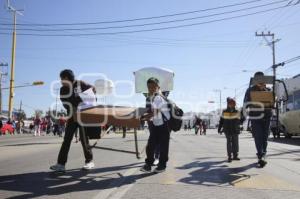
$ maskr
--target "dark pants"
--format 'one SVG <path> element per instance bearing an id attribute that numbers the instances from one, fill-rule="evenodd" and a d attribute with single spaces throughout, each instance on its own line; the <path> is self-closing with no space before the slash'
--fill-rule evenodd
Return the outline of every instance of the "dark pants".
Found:
<path id="1" fill-rule="evenodd" d="M 267 151 L 267 142 L 269 134 L 269 131 L 270 119 L 260 119 L 258 120 L 251 120 L 252 133 L 254 138 L 255 144 L 256 145 L 257 155 L 258 159 L 261 159 L 266 155 Z"/>
<path id="2" fill-rule="evenodd" d="M 160 155 L 160 147 L 161 146 L 157 145 L 154 153 L 154 157 L 155 159 L 159 159 Z"/>
<path id="3" fill-rule="evenodd" d="M 238 157 L 239 147 L 239 135 L 237 134 L 232 134 L 226 133 L 227 145 L 227 151 L 228 157 L 232 157 L 232 153 L 234 157 Z"/>
<path id="4" fill-rule="evenodd" d="M 145 161 L 147 165 L 152 165 L 155 159 L 154 160 L 154 155 L 155 151 L 159 145 L 159 150 L 160 154 L 159 159 L 159 165 L 165 167 L 167 163 L 168 159 L 169 149 L 170 131 L 167 125 L 165 123 L 164 125 L 158 126 L 153 126 L 151 125 L 150 129 L 150 134 L 147 145 L 146 150 L 147 157 Z"/>
<path id="5" fill-rule="evenodd" d="M 71 143 L 73 139 L 74 135 L 78 128 L 80 128 L 79 132 L 81 144 L 82 144 L 84 154 L 85 158 L 85 162 L 87 163 L 93 160 L 93 156 L 92 151 L 89 145 L 89 140 L 85 133 L 83 132 L 78 123 L 73 121 L 73 119 L 69 119 L 71 120 L 68 120 L 65 131 L 64 140 L 61 147 L 58 157 L 58 163 L 64 165 L 66 164 L 70 147 Z"/>

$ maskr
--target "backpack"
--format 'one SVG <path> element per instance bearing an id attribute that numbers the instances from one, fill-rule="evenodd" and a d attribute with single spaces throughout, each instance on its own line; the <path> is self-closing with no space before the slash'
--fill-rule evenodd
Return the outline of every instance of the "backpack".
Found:
<path id="1" fill-rule="evenodd" d="M 182 125 L 182 118 L 184 113 L 182 109 L 177 106 L 174 102 L 168 99 L 164 96 L 161 95 L 164 100 L 168 103 L 168 106 L 170 110 L 170 118 L 167 122 L 170 129 L 171 130 L 175 132 L 179 131 L 181 129 Z M 165 121 L 166 121 L 166 118 L 164 114 L 162 112 L 162 115 Z"/>

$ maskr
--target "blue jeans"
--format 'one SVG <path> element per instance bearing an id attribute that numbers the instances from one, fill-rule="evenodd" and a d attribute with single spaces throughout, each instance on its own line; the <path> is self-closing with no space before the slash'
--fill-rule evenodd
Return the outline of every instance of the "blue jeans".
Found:
<path id="1" fill-rule="evenodd" d="M 255 143 L 257 152 L 257 155 L 258 159 L 261 159 L 266 155 L 267 151 L 267 147 L 268 143 L 267 142 L 269 134 L 270 119 L 268 118 L 264 118 L 266 119 L 252 120 L 251 119 L 252 134 L 254 138 Z"/>

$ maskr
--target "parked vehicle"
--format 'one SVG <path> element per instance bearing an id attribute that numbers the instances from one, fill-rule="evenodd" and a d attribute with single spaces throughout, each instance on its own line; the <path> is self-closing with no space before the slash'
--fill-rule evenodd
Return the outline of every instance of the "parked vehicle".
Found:
<path id="1" fill-rule="evenodd" d="M 7 124 L 8 120 L 2 120 L 3 126 L 0 130 L 2 135 L 11 134 L 11 135 L 14 134 L 15 129 L 12 124 L 8 123 Z"/>
<path id="2" fill-rule="evenodd" d="M 288 99 L 285 103 L 284 101 L 280 104 L 279 111 L 279 115 L 280 129 L 281 133 L 283 133 L 285 137 L 289 138 L 293 136 L 300 135 L 300 122 L 299 124 L 300 118 L 300 74 L 296 76 L 295 77 L 283 80 L 285 83 L 287 88 L 288 94 Z M 285 95 L 284 94 L 284 89 L 280 86 L 278 86 L 277 95 L 278 99 Z"/>

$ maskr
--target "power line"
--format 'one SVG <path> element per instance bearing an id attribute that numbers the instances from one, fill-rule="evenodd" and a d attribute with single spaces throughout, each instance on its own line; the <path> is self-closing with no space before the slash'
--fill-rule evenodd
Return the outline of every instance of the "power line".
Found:
<path id="1" fill-rule="evenodd" d="M 267 71 L 274 68 L 275 66 L 276 68 L 280 66 L 285 66 L 287 64 L 300 60 L 300 56 L 295 56 L 297 57 L 294 57 L 285 61 L 282 62 L 274 65 L 270 67 L 267 69 L 265 70 Z"/>
<path id="2" fill-rule="evenodd" d="M 300 59 L 300 56 L 296 56 L 298 57 L 295 57 L 285 61 L 285 62 L 283 63 L 288 64 L 292 62 L 296 61 Z"/>
<path id="3" fill-rule="evenodd" d="M 263 13 L 269 12 L 280 9 L 290 6 L 295 6 L 293 5 L 286 5 L 278 7 L 255 12 L 246 14 L 229 17 L 218 19 L 207 21 L 196 23 L 181 25 L 172 26 L 156 28 L 149 29 L 135 30 L 126 31 L 110 32 L 87 33 L 67 34 L 44 34 L 24 33 L 20 33 L 17 35 L 30 36 L 42 36 L 51 37 L 51 36 L 55 37 L 74 36 L 89 36 L 106 35 L 110 35 L 127 34 L 134 33 L 149 32 L 163 30 L 177 29 L 180 28 L 189 27 L 207 24 L 229 20 L 234 19 L 255 15 Z M 1 32 L 0 35 L 10 35 L 10 33 L 5 32 Z"/>
<path id="4" fill-rule="evenodd" d="M 49 29 L 43 29 L 23 28 L 19 28 L 16 30 L 25 31 L 36 31 L 40 32 L 44 31 L 46 32 L 65 31 L 71 31 L 90 30 L 100 30 L 117 29 L 128 28 L 149 26 L 166 24 L 180 22 L 189 21 L 206 18 L 217 16 L 218 16 L 240 12 L 253 9 L 265 7 L 285 2 L 288 0 L 280 0 L 278 1 L 261 5 L 258 5 L 241 9 L 229 11 L 218 13 L 207 15 L 195 17 L 180 19 L 165 21 L 148 23 L 140 24 L 128 25 L 118 26 L 98 27 L 81 28 L 77 28 Z M 8 28 L 1 28 L 0 30 L 11 30 Z"/>
<path id="5" fill-rule="evenodd" d="M 265 1 L 263 0 L 253 0 L 251 1 L 247 1 L 247 2 L 231 4 L 227 5 L 204 9 L 191 11 L 164 15 L 148 17 L 137 18 L 121 20 L 106 21 L 94 22 L 89 22 L 69 23 L 61 23 L 45 24 L 41 24 L 35 23 L 37 24 L 20 23 L 17 25 L 24 26 L 67 26 L 86 25 L 105 24 L 117 23 L 130 22 L 146 20 L 158 19 L 163 18 L 178 16 L 191 14 L 204 12 L 221 9 L 226 8 L 239 6 L 253 3 L 258 2 Z M 1 25 L 11 25 L 13 24 L 3 23 Z M 289 1 L 291 0 L 287 0 L 285 1 Z"/>

